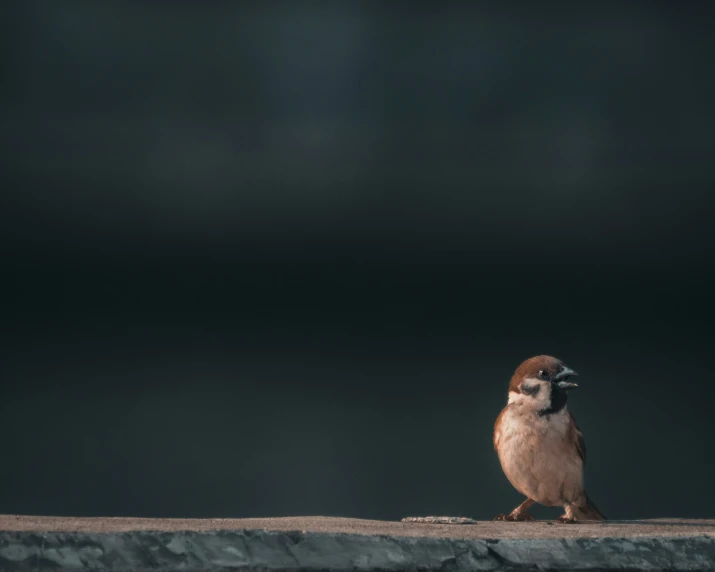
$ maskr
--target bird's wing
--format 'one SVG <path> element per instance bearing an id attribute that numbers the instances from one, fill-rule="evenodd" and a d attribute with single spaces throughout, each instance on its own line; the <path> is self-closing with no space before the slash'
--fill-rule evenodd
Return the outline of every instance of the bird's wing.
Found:
<path id="1" fill-rule="evenodd" d="M 498 450 L 498 444 L 501 437 L 501 430 L 502 420 L 507 408 L 505 407 L 501 412 L 496 421 L 494 428 L 493 443 L 495 451 Z"/>
<path id="2" fill-rule="evenodd" d="M 577 425 L 574 417 L 572 413 L 570 413 L 571 436 L 578 454 L 582 460 L 585 465 L 586 458 L 586 448 L 585 441 L 583 435 Z"/>

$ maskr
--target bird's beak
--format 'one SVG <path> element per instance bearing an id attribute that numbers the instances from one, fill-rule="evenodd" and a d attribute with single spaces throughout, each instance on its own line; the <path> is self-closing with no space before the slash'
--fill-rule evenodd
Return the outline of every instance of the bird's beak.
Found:
<path id="1" fill-rule="evenodd" d="M 556 385 L 559 389 L 566 390 L 572 389 L 578 387 L 578 384 L 572 382 L 562 381 L 561 382 L 557 382 Z"/>
<path id="2" fill-rule="evenodd" d="M 570 376 L 575 376 L 579 374 L 567 367 L 563 367 L 565 368 L 554 377 L 553 381 L 558 388 L 564 390 L 574 389 L 572 388 L 578 387 L 578 384 L 571 382 L 567 381 Z"/>

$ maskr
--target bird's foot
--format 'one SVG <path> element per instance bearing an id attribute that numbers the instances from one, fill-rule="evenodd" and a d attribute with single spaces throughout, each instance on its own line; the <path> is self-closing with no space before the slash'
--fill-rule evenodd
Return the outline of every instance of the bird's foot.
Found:
<path id="1" fill-rule="evenodd" d="M 521 512 L 519 513 L 511 513 L 507 515 L 501 514 L 497 515 L 494 519 L 496 521 L 517 521 L 521 522 L 528 521 L 533 521 L 534 517 L 527 512 Z"/>
<path id="2" fill-rule="evenodd" d="M 556 523 L 565 524 L 574 524 L 578 522 L 578 519 L 574 518 L 571 518 L 565 515 L 562 516 L 555 520 Z"/>

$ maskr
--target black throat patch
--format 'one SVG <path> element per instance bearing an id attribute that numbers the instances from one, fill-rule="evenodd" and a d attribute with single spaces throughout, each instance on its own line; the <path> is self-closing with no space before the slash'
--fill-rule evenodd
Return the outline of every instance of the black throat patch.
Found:
<path id="1" fill-rule="evenodd" d="M 539 416 L 546 416 L 560 411 L 567 405 L 567 391 L 559 389 L 554 385 L 551 386 L 550 405 L 551 406 L 546 409 L 539 411 Z"/>

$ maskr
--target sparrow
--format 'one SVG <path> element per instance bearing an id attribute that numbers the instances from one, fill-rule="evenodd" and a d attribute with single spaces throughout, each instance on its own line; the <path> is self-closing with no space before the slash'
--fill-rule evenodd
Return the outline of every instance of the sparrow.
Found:
<path id="1" fill-rule="evenodd" d="M 554 357 L 542 355 L 525 360 L 515 371 L 510 382 L 507 406 L 502 410 L 495 423 L 493 441 L 503 470 L 510 483 L 521 493 L 528 498 L 508 515 L 499 514 L 494 520 L 519 521 L 534 520 L 527 511 L 535 502 L 547 506 L 564 506 L 565 513 L 557 521 L 563 523 L 571 523 L 581 520 L 602 520 L 606 518 L 589 499 L 584 489 L 583 474 L 586 452 L 584 438 L 567 406 L 568 392 L 578 385 L 568 380 L 577 373 Z"/>

